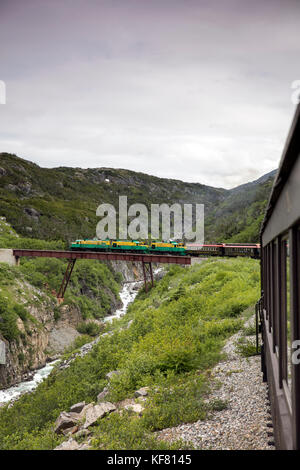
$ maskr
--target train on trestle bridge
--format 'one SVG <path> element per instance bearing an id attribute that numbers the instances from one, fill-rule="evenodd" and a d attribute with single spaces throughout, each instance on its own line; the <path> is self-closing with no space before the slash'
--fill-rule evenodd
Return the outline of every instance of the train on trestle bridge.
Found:
<path id="1" fill-rule="evenodd" d="M 185 244 L 180 241 L 151 241 L 151 242 L 136 240 L 112 240 L 87 239 L 83 240 L 76 240 L 70 244 L 70 250 L 75 251 L 89 251 L 108 252 L 131 253 L 180 255 L 189 256 L 221 256 L 235 257 L 239 256 L 248 257 L 259 259 L 260 255 L 260 244 L 256 243 L 225 243 L 205 244 L 189 243 Z"/>

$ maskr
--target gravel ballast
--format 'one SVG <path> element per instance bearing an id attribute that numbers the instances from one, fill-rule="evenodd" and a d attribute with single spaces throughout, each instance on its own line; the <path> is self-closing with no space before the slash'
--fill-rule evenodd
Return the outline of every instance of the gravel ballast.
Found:
<path id="1" fill-rule="evenodd" d="M 227 402 L 227 408 L 220 411 L 214 411 L 207 420 L 182 425 L 160 431 L 157 435 L 164 440 L 171 441 L 179 439 L 192 443 L 196 449 L 231 450 L 275 450 L 272 434 L 273 431 L 269 411 L 270 407 L 267 395 L 267 385 L 262 380 L 262 375 L 260 367 L 260 356 L 242 357 L 236 347 L 236 343 L 242 333 L 241 331 L 230 338 L 223 350 L 227 357 L 212 370 L 212 391 L 208 400 L 220 399 Z M 254 340 L 253 336 L 248 339 Z M 253 322 L 253 318 L 249 321 Z"/>

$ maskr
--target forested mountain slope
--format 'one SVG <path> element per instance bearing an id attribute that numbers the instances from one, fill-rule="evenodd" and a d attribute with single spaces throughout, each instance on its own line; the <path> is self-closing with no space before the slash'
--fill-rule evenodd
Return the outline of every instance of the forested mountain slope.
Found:
<path id="1" fill-rule="evenodd" d="M 268 198 L 274 177 L 274 171 L 251 183 L 229 190 L 207 186 L 197 183 L 186 183 L 181 181 L 156 177 L 123 169 L 102 168 L 88 169 L 62 167 L 51 169 L 42 168 L 35 164 L 11 154 L 0 153 L 0 216 L 4 216 L 14 229 L 23 236 L 48 240 L 59 240 L 69 241 L 76 238 L 94 237 L 97 222 L 96 209 L 100 203 L 112 203 L 117 209 L 119 195 L 128 195 L 128 206 L 136 202 L 143 203 L 148 206 L 152 203 L 201 203 L 205 205 L 205 242 L 220 241 L 257 241 L 260 221 Z"/>

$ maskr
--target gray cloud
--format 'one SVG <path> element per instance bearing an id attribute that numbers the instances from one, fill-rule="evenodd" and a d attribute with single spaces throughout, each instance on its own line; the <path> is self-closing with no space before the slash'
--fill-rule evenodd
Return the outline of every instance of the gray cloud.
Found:
<path id="1" fill-rule="evenodd" d="M 300 79 L 299 60 L 299 3 L 295 1 L 262 1 L 232 0 L 207 1 L 195 0 L 101 0 L 28 1 L 0 0 L 0 78 L 7 84 L 7 105 L 0 105 L 0 151 L 9 151 L 48 167 L 61 165 L 91 167 L 103 166 L 127 168 L 161 176 L 199 182 L 215 186 L 231 187 L 255 178 L 277 166 L 294 110 L 290 97 L 292 80 Z"/>

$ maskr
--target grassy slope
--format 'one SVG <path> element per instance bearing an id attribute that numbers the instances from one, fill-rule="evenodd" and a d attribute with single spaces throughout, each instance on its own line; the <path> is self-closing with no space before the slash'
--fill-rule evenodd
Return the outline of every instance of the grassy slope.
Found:
<path id="1" fill-rule="evenodd" d="M 212 260 L 190 268 L 172 267 L 169 272 L 148 295 L 141 292 L 130 307 L 127 315 L 113 324 L 114 335 L 103 337 L 91 353 L 83 358 L 77 358 L 68 369 L 54 372 L 32 395 L 23 396 L 12 408 L 0 410 L 0 449 L 51 449 L 61 440 L 52 433 L 53 423 L 62 410 L 68 410 L 71 405 L 82 400 L 93 401 L 106 384 L 105 373 L 119 368 L 123 373 L 113 378 L 108 400 L 115 402 L 133 396 L 133 391 L 142 386 L 151 386 L 150 398 L 142 418 L 138 418 L 126 412 L 121 416 L 115 413 L 104 419 L 93 430 L 94 437 L 93 446 L 99 449 L 119 449 L 166 448 L 166 444 L 157 443 L 152 431 L 183 423 L 203 419 L 211 410 L 225 406 L 220 402 L 207 402 L 209 383 L 209 370 L 220 358 L 220 352 L 225 340 L 241 327 L 241 312 L 257 300 L 259 293 L 259 264 L 254 260 L 237 259 L 233 260 Z M 133 320 L 129 328 L 124 328 L 130 319 Z M 182 444 L 174 444 L 174 447 L 182 448 Z"/>

